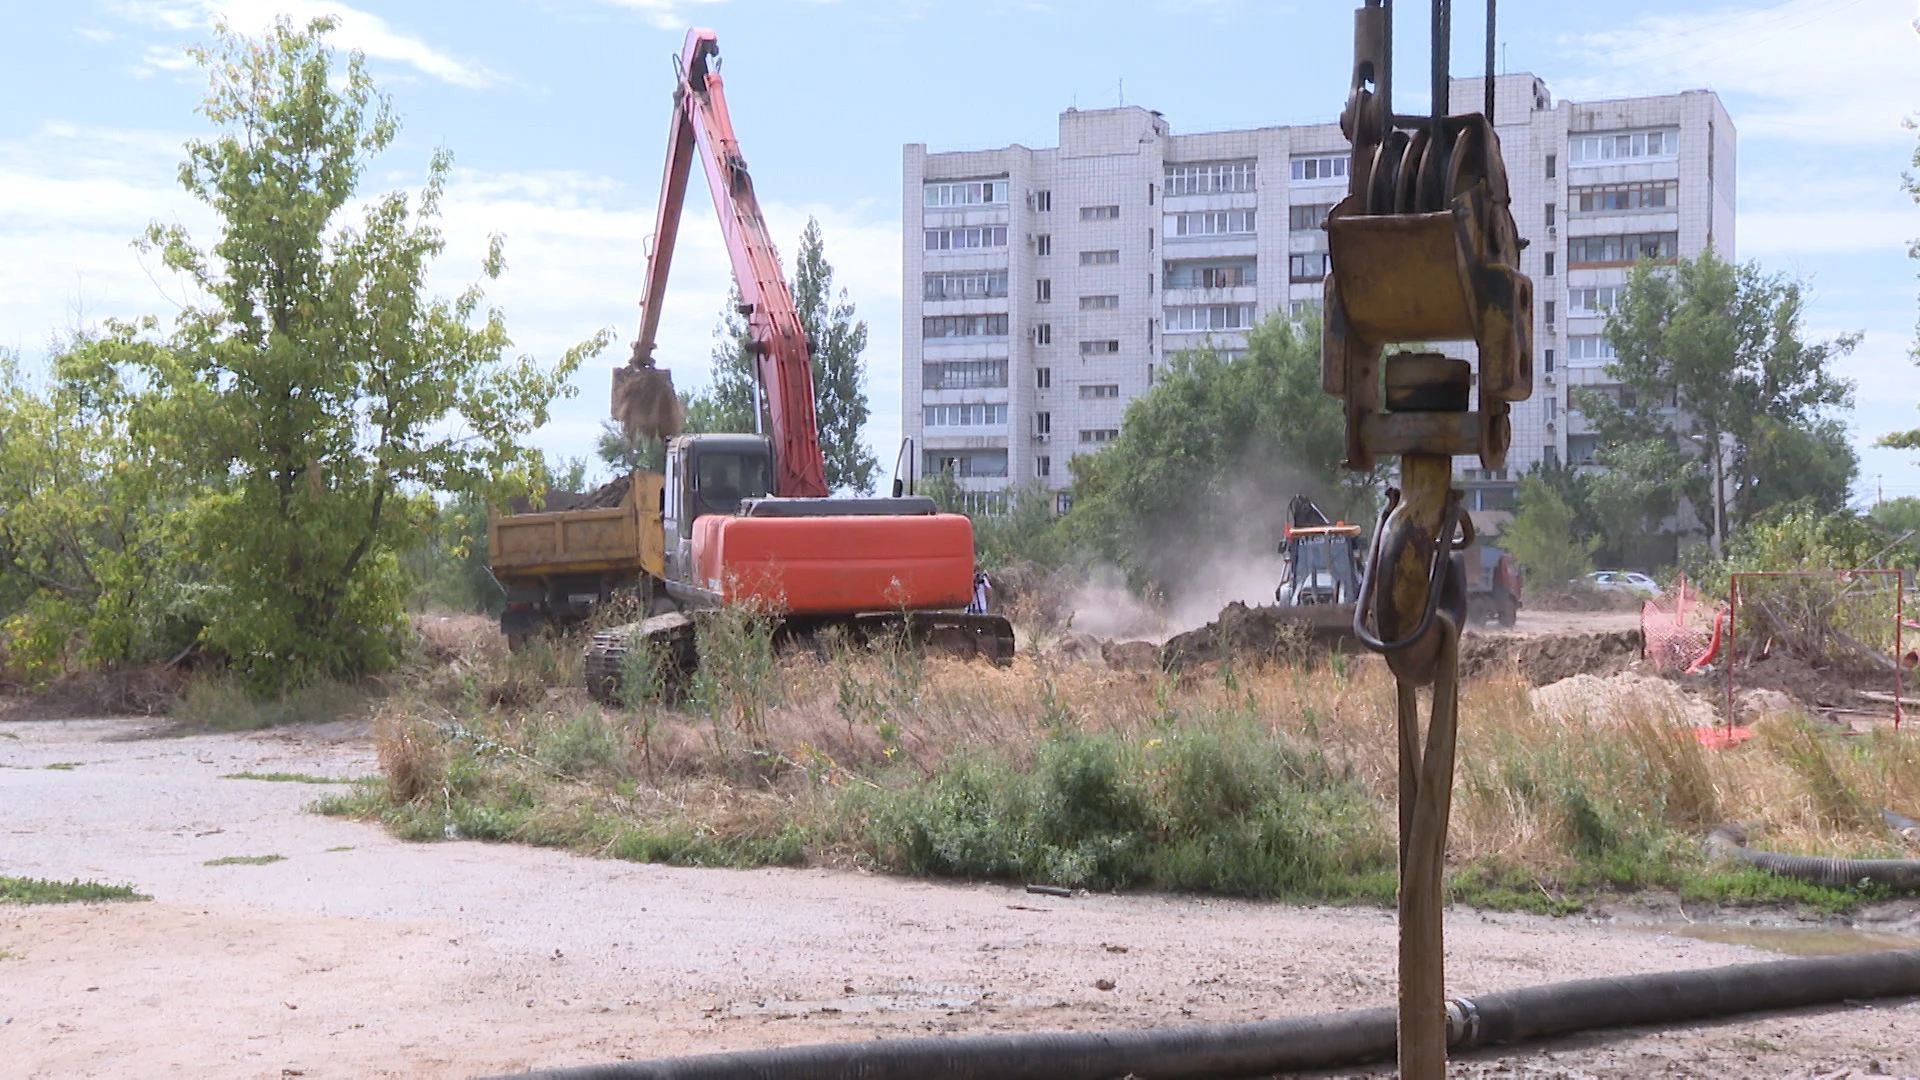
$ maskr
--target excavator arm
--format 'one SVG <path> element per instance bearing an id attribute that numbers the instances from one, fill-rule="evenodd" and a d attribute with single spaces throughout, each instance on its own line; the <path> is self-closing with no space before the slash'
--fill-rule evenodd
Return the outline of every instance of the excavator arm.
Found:
<path id="1" fill-rule="evenodd" d="M 809 345 L 729 118 L 718 70 L 717 36 L 712 30 L 695 28 L 688 31 L 682 53 L 675 59 L 677 77 L 667 159 L 660 192 L 653 248 L 649 253 L 640 327 L 629 367 L 650 367 L 692 160 L 698 153 L 719 220 L 748 328 L 754 368 L 765 397 L 774 450 L 774 494 L 793 497 L 823 497 L 828 494 L 817 431 Z"/>

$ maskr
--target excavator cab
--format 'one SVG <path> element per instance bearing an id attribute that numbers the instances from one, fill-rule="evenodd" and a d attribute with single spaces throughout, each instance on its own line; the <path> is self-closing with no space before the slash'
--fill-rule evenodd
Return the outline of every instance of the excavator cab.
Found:
<path id="1" fill-rule="evenodd" d="M 736 515 L 745 500 L 764 498 L 771 493 L 773 470 L 771 442 L 762 436 L 738 434 L 709 434 L 678 437 L 668 441 L 661 509 L 664 536 L 666 580 L 681 582 L 690 581 L 693 564 L 693 524 L 699 517 L 713 514 Z"/>

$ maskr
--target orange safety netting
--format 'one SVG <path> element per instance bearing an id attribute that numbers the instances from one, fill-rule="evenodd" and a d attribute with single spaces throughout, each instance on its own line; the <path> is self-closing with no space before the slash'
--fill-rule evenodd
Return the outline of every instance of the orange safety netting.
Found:
<path id="1" fill-rule="evenodd" d="M 1645 654 L 1656 670 L 1688 672 L 1703 664 L 1717 652 L 1720 638 L 1720 605 L 1704 600 L 1681 576 L 1664 596 L 1647 599 L 1642 605 L 1641 624 Z"/>

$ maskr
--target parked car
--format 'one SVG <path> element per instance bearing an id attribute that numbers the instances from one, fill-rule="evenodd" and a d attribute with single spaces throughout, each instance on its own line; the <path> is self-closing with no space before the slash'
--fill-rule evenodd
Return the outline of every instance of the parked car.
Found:
<path id="1" fill-rule="evenodd" d="M 1587 586 L 1595 591 L 1612 592 L 1626 592 L 1650 598 L 1660 598 L 1663 594 L 1663 589 L 1654 579 L 1643 573 L 1631 571 L 1605 570 L 1587 574 Z"/>

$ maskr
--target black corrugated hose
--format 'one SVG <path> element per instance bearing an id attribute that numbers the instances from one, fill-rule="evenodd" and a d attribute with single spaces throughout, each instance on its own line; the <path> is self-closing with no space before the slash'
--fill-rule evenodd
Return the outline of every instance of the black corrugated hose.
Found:
<path id="1" fill-rule="evenodd" d="M 1708 834 L 1706 845 L 1709 851 L 1777 874 L 1828 887 L 1847 888 L 1864 882 L 1892 888 L 1909 889 L 1920 887 L 1920 860 L 1891 859 L 1869 860 L 1803 856 L 1757 851 L 1746 848 L 1746 829 L 1736 825 L 1722 825 Z M 1920 824 L 1893 812 L 1882 810 L 1882 816 L 1889 828 L 1903 835 L 1912 835 L 1911 830 L 1920 830 Z"/>
<path id="2" fill-rule="evenodd" d="M 1110 1080 L 1131 1075 L 1146 1080 L 1209 1080 L 1358 1065 L 1390 1059 L 1395 1047 L 1394 1011 L 1379 1008 L 1274 1021 L 1095 1033 L 1046 1033 L 827 1044 L 579 1067 L 519 1075 L 553 1080 L 1047 1080 Z M 1583 1031 L 1651 1024 L 1668 1024 L 1890 996 L 1920 994 L 1920 950 L 1801 959 L 1560 983 L 1449 1001 L 1449 1043 L 1458 1050 Z"/>

